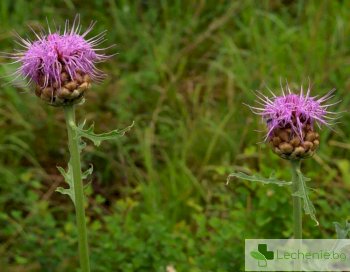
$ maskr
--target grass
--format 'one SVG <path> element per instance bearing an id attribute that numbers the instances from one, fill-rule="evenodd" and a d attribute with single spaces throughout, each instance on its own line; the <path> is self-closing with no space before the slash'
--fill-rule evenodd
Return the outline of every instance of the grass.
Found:
<path id="1" fill-rule="evenodd" d="M 253 104 L 255 89 L 267 92 L 267 86 L 278 92 L 280 79 L 285 80 L 295 89 L 311 80 L 314 94 L 323 94 L 333 87 L 337 88 L 337 99 L 343 100 L 334 110 L 347 110 L 350 104 L 349 85 L 349 51 L 348 44 L 350 12 L 343 1 L 196 1 L 192 3 L 185 1 L 88 1 L 15 1 L 2 0 L 0 4 L 0 38 L 2 51 L 12 52 L 15 47 L 11 31 L 16 30 L 22 36 L 31 35 L 26 23 L 36 29 L 47 20 L 60 24 L 80 13 L 85 27 L 92 20 L 98 20 L 93 35 L 107 29 L 107 45 L 116 44 L 109 52 L 119 54 L 100 67 L 109 75 L 106 80 L 89 91 L 86 104 L 78 109 L 79 119 L 95 120 L 97 130 L 102 131 L 127 126 L 135 119 L 135 128 L 118 142 L 105 143 L 96 150 L 91 143 L 83 158 L 86 168 L 92 161 L 95 170 L 90 189 L 88 210 L 93 271 L 163 271 L 171 264 L 179 271 L 238 271 L 244 264 L 243 248 L 245 238 L 288 238 L 292 233 L 290 196 L 288 190 L 234 181 L 225 187 L 226 176 L 233 170 L 243 170 L 249 173 L 260 172 L 267 176 L 274 170 L 279 178 L 289 179 L 288 164 L 275 157 L 265 144 L 256 144 L 262 141 L 264 125 L 242 103 Z M 54 192 L 55 187 L 64 183 L 55 166 L 64 166 L 67 158 L 66 136 L 62 111 L 43 104 L 31 94 L 8 83 L 9 78 L 1 78 L 0 109 L 0 265 L 4 271 L 72 271 L 77 264 L 73 207 L 68 199 Z M 313 179 L 309 185 L 317 190 L 310 195 L 316 207 L 320 227 L 315 227 L 310 219 L 305 217 L 304 238 L 335 238 L 334 221 L 344 222 L 348 218 L 350 186 L 349 181 L 350 164 L 349 147 L 350 138 L 349 115 L 344 113 L 340 124 L 335 126 L 336 132 L 323 130 L 321 147 L 317 155 L 303 164 L 305 174 Z M 6 59 L 0 59 L 4 65 L 0 69 L 2 75 L 11 71 Z"/>

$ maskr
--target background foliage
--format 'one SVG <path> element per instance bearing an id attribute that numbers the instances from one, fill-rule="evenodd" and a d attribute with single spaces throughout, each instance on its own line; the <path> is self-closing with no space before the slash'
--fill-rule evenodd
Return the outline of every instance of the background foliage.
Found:
<path id="1" fill-rule="evenodd" d="M 89 91 L 86 103 L 78 109 L 79 118 L 96 121 L 96 132 L 127 126 L 135 119 L 135 128 L 118 142 L 105 143 L 97 149 L 91 143 L 84 155 L 85 169 L 92 162 L 95 170 L 90 188 L 87 208 L 93 271 L 164 271 L 172 265 L 177 271 L 236 271 L 243 268 L 244 238 L 283 238 L 291 236 L 291 198 L 287 189 L 233 180 L 229 186 L 225 185 L 227 175 L 235 169 L 250 173 L 260 172 L 267 177 L 274 170 L 278 178 L 289 179 L 288 163 L 278 159 L 262 141 L 264 125 L 242 103 L 253 104 L 255 89 L 267 92 L 267 86 L 279 93 L 279 79 L 287 79 L 294 89 L 311 79 L 314 95 L 323 94 L 333 87 L 338 89 L 336 100 L 342 100 L 334 110 L 347 111 L 350 101 L 349 59 L 350 11 L 346 1 L 284 1 L 280 0 L 260 1 L 127 1 L 100 0 L 84 1 L 1 0 L 0 5 L 0 46 L 2 51 L 11 52 L 18 47 L 11 32 L 15 30 L 22 36 L 33 36 L 26 24 L 37 30 L 48 21 L 60 24 L 80 13 L 85 28 L 92 19 L 98 21 L 92 35 L 107 29 L 107 45 L 116 44 L 108 53 L 119 53 L 100 67 L 109 75 L 106 80 Z M 1 77 L 0 114 L 0 271 L 76 271 L 77 262 L 75 229 L 72 203 L 68 198 L 53 191 L 64 183 L 55 166 L 64 166 L 67 159 L 67 142 L 62 110 L 44 105 L 31 92 L 12 86 L 8 77 Z M 334 131 L 325 130 L 321 133 L 322 145 L 317 155 L 303 164 L 304 173 L 312 179 L 310 186 L 315 188 L 311 196 L 316 208 L 321 227 L 315 227 L 310 218 L 304 217 L 304 234 L 306 238 L 335 238 L 333 222 L 349 220 L 350 166 L 350 119 L 346 111 Z M 2 57 L 1 75 L 9 74 L 16 67 L 5 64 L 9 61 Z"/>

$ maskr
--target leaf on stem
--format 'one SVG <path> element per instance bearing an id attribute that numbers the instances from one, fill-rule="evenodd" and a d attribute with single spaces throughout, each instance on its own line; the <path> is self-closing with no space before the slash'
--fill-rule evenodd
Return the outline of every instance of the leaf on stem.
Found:
<path id="1" fill-rule="evenodd" d="M 315 214 L 316 212 L 315 208 L 311 201 L 309 197 L 309 194 L 310 188 L 307 187 L 306 182 L 310 181 L 310 179 L 306 177 L 302 174 L 300 170 L 296 171 L 299 181 L 299 188 L 297 192 L 293 193 L 293 196 L 297 196 L 303 199 L 305 213 L 311 217 L 316 223 L 317 227 L 319 224 Z"/>
<path id="2" fill-rule="evenodd" d="M 93 170 L 93 166 L 94 165 L 90 164 L 88 169 L 82 173 L 82 179 L 85 179 L 92 174 Z"/>
<path id="3" fill-rule="evenodd" d="M 348 236 L 349 238 L 350 228 L 350 224 L 346 219 L 345 224 L 344 228 L 340 223 L 336 222 L 332 222 L 335 226 L 337 237 L 337 241 L 336 239 L 335 243 L 332 248 L 332 251 L 337 252 L 341 251 L 349 247 Z"/>
<path id="4" fill-rule="evenodd" d="M 80 138 L 79 141 L 78 149 L 79 147 L 79 153 L 81 153 L 86 146 L 86 142 L 84 141 Z"/>
<path id="5" fill-rule="evenodd" d="M 89 128 L 85 129 L 84 128 L 86 121 L 83 122 L 83 123 L 78 126 L 76 126 L 73 128 L 76 132 L 78 137 L 82 137 L 86 138 L 90 140 L 94 143 L 94 145 L 98 146 L 100 145 L 102 141 L 116 139 L 122 136 L 132 128 L 134 124 L 134 122 L 129 126 L 123 129 L 119 129 L 113 130 L 109 132 L 98 134 L 97 135 L 94 131 L 94 124 L 92 124 Z"/>
<path id="6" fill-rule="evenodd" d="M 281 181 L 276 178 L 275 177 L 273 174 L 268 178 L 263 177 L 256 175 L 248 175 L 242 172 L 238 172 L 236 173 L 232 173 L 228 176 L 226 185 L 227 184 L 229 184 L 230 180 L 234 177 L 249 181 L 258 182 L 265 184 L 275 184 L 281 186 L 285 186 L 293 184 L 291 182 Z"/>
<path id="7" fill-rule="evenodd" d="M 57 168 L 64 178 L 69 187 L 68 188 L 58 187 L 57 187 L 55 191 L 69 196 L 74 204 L 75 205 L 74 185 L 74 181 L 72 167 L 71 162 L 69 162 L 67 171 L 66 172 L 63 168 L 58 166 Z M 85 170 L 82 174 L 82 179 L 85 179 L 92 174 L 93 170 L 93 166 L 91 163 L 89 167 L 86 171 Z M 85 188 L 90 184 L 88 184 L 83 188 Z"/>
<path id="8" fill-rule="evenodd" d="M 333 222 L 333 223 L 335 226 L 337 237 L 339 239 L 347 239 L 348 236 L 350 232 L 350 223 L 347 221 L 346 220 L 344 228 L 339 222 Z"/>
<path id="9" fill-rule="evenodd" d="M 75 205 L 74 185 L 73 175 L 73 174 L 71 162 L 69 160 L 67 172 L 62 167 L 58 166 L 56 167 L 64 178 L 66 182 L 69 186 L 67 189 L 62 187 L 57 187 L 55 191 L 69 196 L 74 204 Z"/>

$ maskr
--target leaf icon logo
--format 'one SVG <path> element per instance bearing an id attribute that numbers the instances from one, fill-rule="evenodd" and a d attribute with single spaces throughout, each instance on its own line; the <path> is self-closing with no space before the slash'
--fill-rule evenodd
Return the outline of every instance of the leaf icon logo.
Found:
<path id="1" fill-rule="evenodd" d="M 254 259 L 258 260 L 258 266 L 261 267 L 267 267 L 267 260 L 273 260 L 274 258 L 274 252 L 272 251 L 268 251 L 267 246 L 267 244 L 258 244 L 258 251 L 251 251 L 250 254 Z"/>
<path id="2" fill-rule="evenodd" d="M 258 266 L 261 267 L 267 267 L 267 260 L 265 256 L 261 253 L 257 251 L 251 251 L 250 254 L 254 259 L 258 260 Z"/>

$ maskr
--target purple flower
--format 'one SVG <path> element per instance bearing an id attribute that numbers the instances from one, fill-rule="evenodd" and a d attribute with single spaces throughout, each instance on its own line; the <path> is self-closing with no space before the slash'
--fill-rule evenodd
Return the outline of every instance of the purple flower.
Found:
<path id="1" fill-rule="evenodd" d="M 99 49 L 94 48 L 104 41 L 104 32 L 90 39 L 86 39 L 87 34 L 93 29 L 93 23 L 85 32 L 81 33 L 81 27 L 78 15 L 70 28 L 67 20 L 62 34 L 59 30 L 52 34 L 50 29 L 48 34 L 35 34 L 37 41 L 31 41 L 27 39 L 21 38 L 20 43 L 25 49 L 12 55 L 21 65 L 16 72 L 43 88 L 55 85 L 59 87 L 62 85 L 61 73 L 66 72 L 71 79 L 75 79 L 78 71 L 82 74 L 90 76 L 92 80 L 100 79 L 102 74 L 95 66 L 95 63 L 100 62 L 108 58 L 105 54 L 98 53 Z"/>
<path id="2" fill-rule="evenodd" d="M 303 143 L 305 136 L 306 130 L 314 130 L 314 126 L 316 123 L 319 127 L 322 125 L 330 126 L 329 120 L 336 119 L 329 116 L 336 113 L 327 110 L 328 108 L 337 103 L 329 104 L 325 102 L 334 97 L 335 88 L 325 95 L 319 98 L 316 96 L 310 96 L 310 86 L 305 95 L 302 86 L 299 94 L 292 93 L 288 85 L 287 86 L 288 92 L 285 92 L 282 87 L 282 96 L 276 96 L 273 92 L 271 98 L 268 97 L 259 92 L 257 96 L 258 100 L 257 103 L 261 105 L 261 107 L 250 107 L 254 113 L 260 115 L 267 124 L 268 130 L 265 140 L 270 139 L 274 136 L 274 132 L 280 129 L 289 129 L 291 136 L 297 136 Z"/>
<path id="3" fill-rule="evenodd" d="M 51 105 L 58 106 L 76 103 L 83 97 L 84 93 L 90 86 L 90 81 L 98 81 L 102 79 L 104 75 L 101 71 L 96 68 L 95 64 L 105 60 L 110 57 L 100 52 L 102 49 L 95 48 L 105 41 L 105 31 L 91 38 L 86 38 L 93 28 L 94 24 L 92 22 L 85 32 L 81 32 L 80 17 L 76 16 L 72 26 L 66 21 L 63 32 L 58 29 L 52 33 L 49 27 L 48 33 L 34 33 L 37 40 L 33 41 L 19 37 L 19 43 L 24 49 L 20 50 L 8 56 L 14 60 L 14 63 L 20 63 L 20 67 L 16 70 L 15 74 L 19 77 L 23 77 L 35 85 L 36 95 L 40 97 Z"/>

